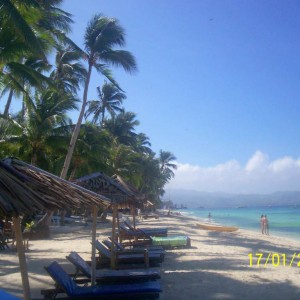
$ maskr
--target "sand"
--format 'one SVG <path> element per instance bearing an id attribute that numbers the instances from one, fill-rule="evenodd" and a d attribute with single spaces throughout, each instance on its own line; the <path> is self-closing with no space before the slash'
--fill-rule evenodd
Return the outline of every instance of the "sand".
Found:
<path id="1" fill-rule="evenodd" d="M 257 232 L 242 230 L 233 233 L 207 231 L 197 228 L 195 219 L 182 216 L 161 216 L 158 220 L 152 219 L 139 222 L 138 226 L 145 227 L 167 227 L 170 234 L 181 234 L 189 235 L 192 240 L 192 248 L 184 249 L 168 250 L 164 262 L 159 269 L 161 273 L 161 284 L 163 291 L 160 298 L 165 300 L 172 299 L 300 299 L 300 291 L 300 251 L 299 242 L 273 236 L 264 236 Z M 40 289 L 53 287 L 53 281 L 46 273 L 43 267 L 54 260 L 59 261 L 68 272 L 74 272 L 74 267 L 64 258 L 70 251 L 75 250 L 81 254 L 85 259 L 90 259 L 91 245 L 91 226 L 52 226 L 51 231 L 51 239 L 34 241 L 30 241 L 30 246 L 26 254 L 28 265 L 32 298 L 41 298 Z M 14 250 L 0 250 L 0 288 L 22 298 L 22 288 L 17 256 Z M 97 235 L 100 240 L 110 235 L 110 224 L 98 224 Z M 263 257 L 258 267 L 256 253 L 262 253 Z M 249 266 L 249 253 L 253 256 L 253 266 Z M 288 266 L 295 252 L 296 254 L 292 266 Z M 264 266 L 267 257 L 270 252 L 270 261 Z M 284 260 L 282 255 L 286 256 L 285 262 L 287 266 L 283 266 Z M 279 254 L 279 267 L 277 259 Z"/>

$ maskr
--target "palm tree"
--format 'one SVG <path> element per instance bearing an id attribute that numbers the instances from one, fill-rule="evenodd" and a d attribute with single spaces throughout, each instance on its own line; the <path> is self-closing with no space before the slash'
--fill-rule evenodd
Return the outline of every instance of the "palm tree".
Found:
<path id="1" fill-rule="evenodd" d="M 93 100 L 88 102 L 89 107 L 85 115 L 86 119 L 89 115 L 93 114 L 92 124 L 96 124 L 98 121 L 101 125 L 103 122 L 105 117 L 105 113 L 107 110 L 111 117 L 115 116 L 116 112 L 121 112 L 122 110 L 121 105 L 124 99 L 126 99 L 126 95 L 119 90 L 114 84 L 110 83 L 104 82 L 102 88 L 98 87 L 97 88 L 99 100 Z"/>
<path id="2" fill-rule="evenodd" d="M 113 138 L 117 139 L 118 143 L 119 143 L 130 146 L 134 146 L 136 143 L 137 135 L 135 132 L 135 127 L 139 125 L 140 124 L 138 120 L 136 118 L 136 114 L 132 112 L 128 112 L 122 111 L 122 112 L 114 117 L 115 118 L 105 120 L 103 124 L 103 128 L 107 130 Z"/>
<path id="3" fill-rule="evenodd" d="M 49 66 L 47 63 L 46 55 L 59 40 L 68 40 L 65 36 L 64 32 L 70 32 L 71 15 L 58 8 L 57 5 L 61 4 L 62 0 L 27 0 L 23 1 L 17 0 L 0 0 L 1 8 L 1 12 L 0 23 L 2 28 L 0 32 L 0 67 L 1 71 L 0 76 L 0 82 L 4 89 L 2 94 L 9 90 L 9 94 L 4 112 L 4 116 L 8 115 L 10 104 L 13 96 L 22 93 L 28 95 L 29 85 L 25 89 L 26 82 L 35 87 L 42 85 L 47 79 L 40 73 L 43 71 L 49 71 Z M 43 63 L 43 68 L 40 67 Z"/>
<path id="4" fill-rule="evenodd" d="M 57 52 L 55 58 L 55 69 L 51 72 L 50 76 L 53 80 L 58 90 L 73 94 L 76 94 L 80 86 L 80 83 L 83 82 L 86 77 L 86 70 L 82 64 L 78 62 L 81 58 L 81 55 L 70 46 L 65 47 L 60 44 L 59 43 L 56 47 Z"/>
<path id="5" fill-rule="evenodd" d="M 82 55 L 88 60 L 88 69 L 84 87 L 82 106 L 70 143 L 63 168 L 60 177 L 65 178 L 68 171 L 69 167 L 84 115 L 87 102 L 89 84 L 93 67 L 100 73 L 107 77 L 111 82 L 116 84 L 113 79 L 109 70 L 107 64 L 115 66 L 122 66 L 125 71 L 131 72 L 137 69 L 135 59 L 130 52 L 122 50 L 114 50 L 114 46 L 124 46 L 125 42 L 125 36 L 124 29 L 119 24 L 118 20 L 100 15 L 95 15 L 88 25 L 84 36 L 85 52 L 81 50 Z"/>
<path id="6" fill-rule="evenodd" d="M 140 133 L 136 135 L 136 142 L 134 146 L 136 152 L 144 154 L 151 154 L 152 151 L 150 147 L 151 147 L 151 143 L 150 142 L 149 137 L 145 136 L 147 135 L 143 133 Z"/>
<path id="7" fill-rule="evenodd" d="M 39 161 L 47 161 L 45 158 L 49 152 L 55 152 L 55 149 L 63 142 L 66 146 L 66 137 L 69 133 L 63 128 L 70 123 L 65 113 L 70 110 L 76 108 L 76 99 L 65 94 L 64 97 L 55 91 L 51 90 L 47 90 L 33 102 L 27 103 L 27 111 L 24 121 L 22 116 L 18 115 L 13 118 L 3 119 L 6 120 L 6 124 L 10 124 L 10 128 L 7 126 L 7 134 L 3 137 L 1 141 L 3 145 L 7 144 L 18 145 L 18 156 L 20 156 L 27 161 L 30 161 L 32 165 L 37 165 Z"/>
<path id="8" fill-rule="evenodd" d="M 172 171 L 177 169 L 177 165 L 171 162 L 176 160 L 176 158 L 172 153 L 168 151 L 164 151 L 160 150 L 159 157 L 160 169 L 167 183 L 172 177 L 173 177 L 175 176 L 174 172 Z"/>
<path id="9" fill-rule="evenodd" d="M 14 45 L 14 50 L 20 53 L 21 48 L 25 49 L 30 49 L 31 53 L 45 60 L 46 62 L 46 55 L 43 43 L 41 41 L 38 37 L 33 27 L 33 23 L 36 23 L 38 17 L 39 17 L 41 8 L 37 0 L 28 0 L 24 1 L 20 0 L 0 0 L 1 14 L 0 21 L 2 30 L 0 36 L 1 45 L 0 46 L 4 46 L 4 48 L 0 47 L 2 59 L 7 58 L 11 55 L 5 45 L 6 42 L 10 43 L 7 45 L 10 49 Z M 29 16 L 34 8 L 35 14 L 29 18 Z M 11 39 L 7 39 L 7 35 L 11 35 Z M 5 40 L 2 38 L 6 36 Z"/>
<path id="10" fill-rule="evenodd" d="M 100 170 L 107 173 L 108 171 L 107 161 L 110 155 L 111 144 L 109 134 L 104 130 L 99 127 L 89 123 L 87 123 L 83 125 L 82 124 L 76 147 L 74 151 L 73 158 L 70 167 L 70 171 L 71 169 L 69 180 L 78 177 L 95 172 L 97 172 Z"/>
<path id="11" fill-rule="evenodd" d="M 5 107 L 3 115 L 4 117 L 8 117 L 9 110 L 13 96 L 18 96 L 22 94 L 28 97 L 30 87 L 42 88 L 43 87 L 50 82 L 49 78 L 43 75 L 42 72 L 50 70 L 50 65 L 41 60 L 36 57 L 28 57 L 25 61 L 23 58 L 23 63 L 15 62 L 8 62 L 3 69 L 2 74 L 3 83 L 5 86 L 2 92 L 2 96 L 7 92 L 9 93 L 7 101 Z"/>

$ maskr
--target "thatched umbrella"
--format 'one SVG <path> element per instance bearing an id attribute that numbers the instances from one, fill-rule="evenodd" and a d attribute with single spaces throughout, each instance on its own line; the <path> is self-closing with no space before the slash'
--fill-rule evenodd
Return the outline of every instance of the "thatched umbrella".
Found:
<path id="1" fill-rule="evenodd" d="M 147 201 L 145 195 L 138 191 L 136 187 L 131 184 L 123 179 L 121 176 L 117 175 L 113 175 L 112 178 L 124 188 L 127 192 L 131 194 L 132 201 L 131 202 L 130 209 L 131 207 L 131 212 L 133 219 L 133 224 L 134 230 L 136 227 L 136 221 L 135 208 L 144 206 Z"/>
<path id="2" fill-rule="evenodd" d="M 128 183 L 123 180 L 120 176 L 115 175 L 112 177 L 106 176 L 103 172 L 99 172 L 76 179 L 75 182 L 79 185 L 83 187 L 99 194 L 103 195 L 112 200 L 112 205 L 111 207 L 113 212 L 112 233 L 112 240 L 116 242 L 116 227 L 120 230 L 119 221 L 117 210 L 123 208 L 130 208 L 133 219 L 134 229 L 135 227 L 135 207 L 141 207 L 145 198 L 143 195 L 141 195 L 137 189 Z M 114 243 L 112 243 L 112 252 L 111 267 L 114 268 L 116 267 L 116 262 L 114 250 Z"/>
<path id="3" fill-rule="evenodd" d="M 28 164 L 14 158 L 8 158 L 0 161 L 0 216 L 12 216 L 17 244 L 24 295 L 25 300 L 30 299 L 30 290 L 26 260 L 23 246 L 20 222 L 20 216 L 27 214 L 31 214 L 46 209 L 64 209 L 67 207 L 80 207 L 84 205 L 94 207 L 93 214 L 96 217 L 98 206 L 110 206 L 110 200 L 103 196 L 95 193 L 40 169 Z M 95 247 L 93 242 L 92 251 L 93 270 L 92 283 L 95 283 Z M 94 217 L 93 231 L 93 241 L 95 240 L 96 234 L 96 221 Z"/>

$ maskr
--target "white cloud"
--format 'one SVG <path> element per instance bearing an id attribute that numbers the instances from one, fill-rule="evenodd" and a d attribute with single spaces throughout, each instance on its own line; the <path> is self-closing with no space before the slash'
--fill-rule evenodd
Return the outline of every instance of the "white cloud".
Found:
<path id="1" fill-rule="evenodd" d="M 277 191 L 291 191 L 300 190 L 300 159 L 295 159 L 291 157 L 284 157 L 271 161 L 267 154 L 257 151 L 249 159 L 244 167 L 238 161 L 233 160 L 210 167 L 204 167 L 188 164 L 177 163 L 178 168 L 175 172 L 175 178 L 168 184 L 167 188 L 172 188 L 191 189 L 201 191 L 239 193 L 269 193 Z"/>
<path id="2" fill-rule="evenodd" d="M 246 171 L 251 172 L 260 170 L 261 171 L 265 170 L 268 164 L 268 156 L 260 151 L 256 151 L 255 153 L 249 160 L 245 167 Z"/>

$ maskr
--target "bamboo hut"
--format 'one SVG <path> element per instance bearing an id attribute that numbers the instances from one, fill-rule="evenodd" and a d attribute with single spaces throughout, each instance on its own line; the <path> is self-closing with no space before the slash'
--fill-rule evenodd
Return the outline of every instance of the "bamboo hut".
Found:
<path id="1" fill-rule="evenodd" d="M 27 300 L 31 298 L 30 291 L 25 253 L 23 246 L 20 222 L 21 218 L 24 214 L 31 214 L 43 210 L 64 209 L 71 206 L 78 207 L 85 205 L 93 208 L 93 212 L 95 217 L 99 206 L 106 207 L 111 204 L 109 199 L 104 196 L 93 192 L 38 168 L 21 161 L 15 158 L 6 158 L 0 162 L 0 216 L 8 216 L 12 217 L 16 238 L 24 295 L 24 299 Z M 92 246 L 93 270 L 92 282 L 95 282 L 95 248 Z M 96 232 L 96 221 L 94 218 L 93 231 L 93 240 L 95 240 Z"/>

